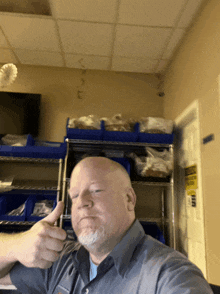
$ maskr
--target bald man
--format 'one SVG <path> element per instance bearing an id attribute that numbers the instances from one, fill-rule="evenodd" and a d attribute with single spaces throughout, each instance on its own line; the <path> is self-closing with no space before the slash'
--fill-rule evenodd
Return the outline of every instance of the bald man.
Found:
<path id="1" fill-rule="evenodd" d="M 23 293 L 54 293 L 58 294 L 71 293 L 121 293 L 132 294 L 136 293 L 157 294 L 185 293 L 200 294 L 213 293 L 200 270 L 185 257 L 178 252 L 145 234 L 141 224 L 135 218 L 135 210 L 136 197 L 129 176 L 124 168 L 119 164 L 109 159 L 102 157 L 87 157 L 76 165 L 71 175 L 69 195 L 72 202 L 71 215 L 72 225 L 80 246 L 76 246 L 73 242 L 64 247 L 65 231 L 54 226 L 63 209 L 62 203 L 58 203 L 56 209 L 48 216 L 36 224 L 28 232 L 12 235 L 1 234 L 0 274 L 1 274 L 0 284 L 14 284 Z"/>

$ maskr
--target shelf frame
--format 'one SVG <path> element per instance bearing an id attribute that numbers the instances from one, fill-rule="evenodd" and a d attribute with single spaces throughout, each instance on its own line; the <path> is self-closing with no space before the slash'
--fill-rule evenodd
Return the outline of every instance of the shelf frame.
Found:
<path id="1" fill-rule="evenodd" d="M 0 187 L 0 196 L 2 192 L 3 193 L 13 191 L 17 191 L 21 192 L 23 191 L 28 192 L 26 191 L 31 191 L 40 192 L 38 191 L 56 192 L 56 198 L 57 202 L 61 200 L 62 184 L 63 163 L 63 159 L 62 158 L 58 159 L 54 159 L 34 158 L 27 158 L 21 157 L 23 158 L 15 157 L 6 157 L 2 156 L 1 155 L 0 160 L 11 162 L 23 162 L 27 163 L 31 162 L 36 163 L 34 162 L 41 163 L 46 163 L 57 164 L 58 166 L 58 172 L 57 185 L 55 186 L 38 185 L 36 186 L 33 184 L 36 184 L 37 180 L 34 180 L 32 185 L 8 185 L 3 188 Z M 6 221 L 0 220 L 0 225 L 15 225 L 27 226 L 32 225 L 36 222 L 32 221 Z M 53 181 L 48 181 L 48 183 L 52 182 L 53 184 Z M 58 219 L 57 224 L 57 226 L 59 221 Z"/>
<path id="2" fill-rule="evenodd" d="M 158 147 L 169 148 L 174 145 L 172 144 L 152 143 L 136 142 L 128 142 L 110 141 L 104 141 L 92 140 L 88 140 L 72 139 L 66 138 L 65 141 L 70 144 L 84 144 L 88 146 L 89 145 L 110 145 L 118 145 L 125 146 L 125 145 L 129 146 L 133 146 L 154 147 Z"/>
<path id="3" fill-rule="evenodd" d="M 31 162 L 36 163 L 34 162 L 41 163 L 50 163 L 59 164 L 60 160 L 61 159 L 44 158 L 37 158 L 21 157 L 5 156 L 0 156 L 0 161 L 18 162 Z"/>
<path id="4" fill-rule="evenodd" d="M 70 220 L 72 216 L 67 214 L 67 205 L 68 199 L 66 190 L 70 180 L 67 176 L 67 171 L 69 154 L 70 150 L 74 153 L 75 152 L 85 152 L 93 150 L 94 146 L 98 146 L 94 149 L 101 149 L 106 148 L 106 150 L 110 149 L 114 150 L 114 146 L 118 146 L 117 152 L 122 151 L 126 152 L 129 149 L 125 150 L 123 149 L 127 147 L 130 148 L 134 147 L 141 148 L 148 146 L 154 148 L 165 148 L 169 149 L 171 153 L 171 157 L 173 158 L 173 144 L 155 144 L 139 142 L 126 142 L 108 141 L 90 140 L 86 140 L 72 139 L 66 138 L 67 147 L 67 151 L 64 163 L 63 184 L 62 199 L 65 205 L 65 209 L 63 214 L 60 218 L 60 226 L 62 227 L 65 220 Z M 169 223 L 170 236 L 170 245 L 176 250 L 176 232 L 175 213 L 174 190 L 174 185 L 173 172 L 168 182 L 164 181 L 156 181 L 158 182 L 146 181 L 132 180 L 132 185 L 142 185 L 160 187 L 164 188 L 161 196 L 162 201 L 161 222 L 163 230 L 164 232 L 165 225 Z M 164 189 L 169 188 L 171 196 L 170 203 L 172 214 L 168 221 L 165 217 L 165 196 Z M 150 220 L 153 221 L 153 219 Z"/>

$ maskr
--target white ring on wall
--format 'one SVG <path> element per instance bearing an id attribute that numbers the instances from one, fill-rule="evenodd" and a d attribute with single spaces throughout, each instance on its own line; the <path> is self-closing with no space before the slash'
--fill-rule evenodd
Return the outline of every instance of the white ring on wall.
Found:
<path id="1" fill-rule="evenodd" d="M 5 87 L 13 83 L 17 76 L 18 70 L 17 72 L 17 67 L 13 64 L 12 63 L 8 63 L 8 64 L 3 65 L 0 70 L 0 85 L 1 87 Z"/>

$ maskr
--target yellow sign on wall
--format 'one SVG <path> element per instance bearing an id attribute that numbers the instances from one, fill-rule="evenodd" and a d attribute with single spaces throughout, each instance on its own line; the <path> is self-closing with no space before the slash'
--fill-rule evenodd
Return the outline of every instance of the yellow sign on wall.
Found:
<path id="1" fill-rule="evenodd" d="M 193 190 L 197 189 L 198 185 L 197 187 L 197 165 L 191 165 L 193 166 L 186 167 L 185 170 L 185 189 L 188 190 L 195 189 Z"/>

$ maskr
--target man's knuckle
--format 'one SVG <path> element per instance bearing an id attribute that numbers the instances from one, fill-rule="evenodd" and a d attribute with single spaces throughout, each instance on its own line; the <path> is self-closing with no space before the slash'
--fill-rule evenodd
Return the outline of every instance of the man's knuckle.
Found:
<path id="1" fill-rule="evenodd" d="M 62 229 L 57 227 L 58 228 L 54 228 L 55 230 L 56 235 L 58 239 L 63 240 L 65 240 L 66 236 L 66 232 Z"/>
<path id="2" fill-rule="evenodd" d="M 42 269 L 47 269 L 51 267 L 52 266 L 52 262 L 42 262 L 39 267 Z"/>
<path id="3" fill-rule="evenodd" d="M 36 264 L 36 260 L 37 260 L 33 254 L 32 257 L 31 255 L 28 262 L 29 266 L 30 267 L 34 267 Z"/>
<path id="4" fill-rule="evenodd" d="M 52 262 L 56 261 L 57 259 L 58 261 L 59 255 L 56 251 L 54 251 L 50 253 L 49 260 Z"/>
<path id="5" fill-rule="evenodd" d="M 38 237 L 37 235 L 35 240 L 33 249 L 36 251 L 37 251 L 41 250 L 43 241 L 42 240 L 42 236 L 41 238 L 38 234 Z"/>
<path id="6" fill-rule="evenodd" d="M 58 252 L 55 252 L 55 260 L 58 260 L 60 255 Z"/>
<path id="7" fill-rule="evenodd" d="M 45 235 L 48 233 L 48 230 L 45 225 L 42 225 L 41 227 L 40 234 Z"/>
<path id="8" fill-rule="evenodd" d="M 62 241 L 59 245 L 59 247 L 58 251 L 62 251 L 64 247 L 64 243 Z"/>
<path id="9" fill-rule="evenodd" d="M 55 248 L 55 250 L 59 252 L 60 251 L 63 249 L 63 245 L 64 246 L 62 241 L 58 240 L 57 241 L 55 245 L 56 250 Z"/>

